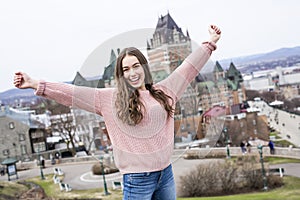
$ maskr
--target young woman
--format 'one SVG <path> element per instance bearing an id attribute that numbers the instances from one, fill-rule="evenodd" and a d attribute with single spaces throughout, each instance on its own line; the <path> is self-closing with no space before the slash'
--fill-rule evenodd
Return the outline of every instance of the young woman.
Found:
<path id="1" fill-rule="evenodd" d="M 171 163 L 171 156 L 173 151 L 174 139 L 174 120 L 173 116 L 176 102 L 179 100 L 189 83 L 196 77 L 211 55 L 212 51 L 216 49 L 216 42 L 219 40 L 221 32 L 218 27 L 211 25 L 209 28 L 210 40 L 203 43 L 201 47 L 186 58 L 184 62 L 172 73 L 164 80 L 158 83 L 153 84 L 147 60 L 141 52 L 137 49 L 132 47 L 124 49 L 118 56 L 115 71 L 115 79 L 117 83 L 117 88 L 94 88 L 82 87 L 61 83 L 52 83 L 33 79 L 23 72 L 16 72 L 14 78 L 14 85 L 19 89 L 30 88 L 36 89 L 35 94 L 51 99 L 68 106 L 72 106 L 92 112 L 96 113 L 104 117 L 106 125 L 113 147 L 113 151 L 116 165 L 123 175 L 123 179 L 124 187 L 123 191 L 124 199 L 148 200 L 153 199 L 176 200 L 176 192 Z"/>

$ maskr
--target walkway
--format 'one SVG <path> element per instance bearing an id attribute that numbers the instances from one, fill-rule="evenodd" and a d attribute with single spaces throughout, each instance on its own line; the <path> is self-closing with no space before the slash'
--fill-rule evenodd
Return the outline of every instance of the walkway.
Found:
<path id="1" fill-rule="evenodd" d="M 54 167 L 60 167 L 65 174 L 64 182 L 70 184 L 73 189 L 80 190 L 103 187 L 103 180 L 101 175 L 99 176 L 92 175 L 91 171 L 92 167 L 95 162 L 86 162 L 82 163 L 75 163 L 61 164 L 49 166 L 42 170 L 44 174 L 52 174 Z M 176 184 L 179 185 L 180 183 L 180 176 L 182 176 L 193 169 L 199 164 L 203 163 L 212 162 L 223 161 L 223 159 L 204 159 L 188 160 L 180 158 L 173 156 L 173 167 L 175 178 Z M 285 175 L 289 175 L 293 176 L 300 177 L 300 163 L 290 163 L 284 164 L 272 165 L 272 168 L 283 167 L 285 170 Z M 18 172 L 19 180 L 24 180 L 33 177 L 40 176 L 40 168 L 36 166 L 36 168 L 28 170 Z M 121 181 L 122 177 L 120 173 L 116 173 L 114 174 L 106 175 L 106 181 L 108 187 L 112 187 L 112 181 Z M 0 181 L 7 181 L 7 175 L 3 176 L 0 176 Z M 10 178 L 14 181 L 15 179 L 15 175 Z"/>

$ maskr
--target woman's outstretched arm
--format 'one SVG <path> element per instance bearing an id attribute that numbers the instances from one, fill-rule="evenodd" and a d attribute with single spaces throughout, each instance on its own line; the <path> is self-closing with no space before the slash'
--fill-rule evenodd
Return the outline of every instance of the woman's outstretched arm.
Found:
<path id="1" fill-rule="evenodd" d="M 46 98 L 54 100 L 57 102 L 66 106 L 70 106 L 82 109 L 91 112 L 100 114 L 100 90 L 93 88 L 78 86 L 73 85 L 64 83 L 54 83 L 42 81 L 37 80 L 32 78 L 24 72 L 16 72 L 14 76 L 14 84 L 16 88 L 22 89 L 31 88 L 35 90 L 35 94 Z M 97 104 L 97 109 L 96 107 Z"/>

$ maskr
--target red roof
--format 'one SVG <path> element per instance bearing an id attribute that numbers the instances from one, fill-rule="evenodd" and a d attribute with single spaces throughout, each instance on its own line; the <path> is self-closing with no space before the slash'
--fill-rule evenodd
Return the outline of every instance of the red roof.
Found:
<path id="1" fill-rule="evenodd" d="M 225 107 L 217 106 L 213 106 L 215 107 L 211 108 L 204 113 L 203 116 L 205 117 L 209 116 L 212 117 L 216 117 L 221 116 L 226 114 L 226 109 Z"/>

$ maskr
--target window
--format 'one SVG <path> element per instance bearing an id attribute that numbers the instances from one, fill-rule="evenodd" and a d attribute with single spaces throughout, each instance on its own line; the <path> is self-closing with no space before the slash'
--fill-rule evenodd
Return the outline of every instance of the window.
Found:
<path id="1" fill-rule="evenodd" d="M 46 147 L 44 142 L 38 142 L 40 143 L 35 143 L 33 144 L 34 152 L 36 153 L 41 152 L 46 150 Z"/>
<path id="2" fill-rule="evenodd" d="M 25 134 L 19 134 L 19 141 L 25 141 L 26 137 L 25 139 Z"/>
<path id="3" fill-rule="evenodd" d="M 22 156 L 23 155 L 27 154 L 27 150 L 26 145 L 21 145 L 20 147 L 21 151 Z"/>
<path id="4" fill-rule="evenodd" d="M 10 154 L 9 149 L 5 149 L 4 148 L 3 153 L 4 156 L 8 156 Z"/>
<path id="5" fill-rule="evenodd" d="M 41 131 L 35 131 L 37 132 L 32 132 L 32 136 L 33 140 L 35 138 L 40 138 L 44 136 L 44 133 Z"/>
<path id="6" fill-rule="evenodd" d="M 10 129 L 14 129 L 15 127 L 14 122 L 9 122 L 9 127 Z"/>

